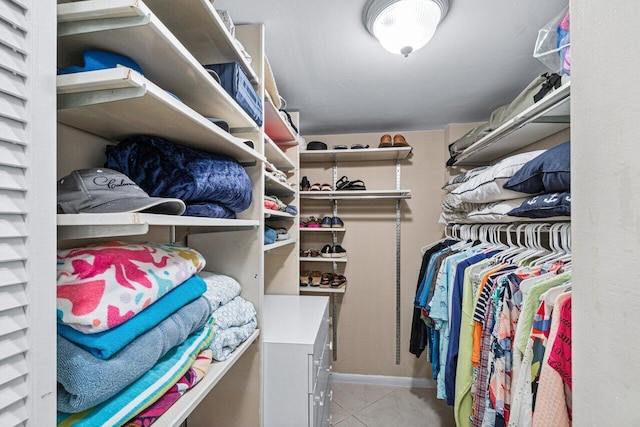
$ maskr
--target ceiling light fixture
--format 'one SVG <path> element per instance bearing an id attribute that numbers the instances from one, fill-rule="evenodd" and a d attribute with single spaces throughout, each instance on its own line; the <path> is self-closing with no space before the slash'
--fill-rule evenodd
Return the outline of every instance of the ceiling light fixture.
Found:
<path id="1" fill-rule="evenodd" d="M 368 30 L 381 44 L 384 48 L 392 53 L 401 54 L 406 57 L 411 53 L 421 48 L 429 42 L 433 36 L 438 25 L 447 13 L 449 6 L 449 0 L 369 0 L 365 6 L 363 13 L 363 20 Z"/>

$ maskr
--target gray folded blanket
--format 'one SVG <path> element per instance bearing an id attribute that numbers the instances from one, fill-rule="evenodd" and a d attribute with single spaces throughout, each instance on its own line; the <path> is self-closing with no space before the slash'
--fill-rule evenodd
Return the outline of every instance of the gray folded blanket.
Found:
<path id="1" fill-rule="evenodd" d="M 74 413 L 83 411 L 101 403 L 117 394 L 155 365 L 160 358 L 172 348 L 184 342 L 190 334 L 205 326 L 211 318 L 212 310 L 210 302 L 204 296 L 199 298 L 183 307 L 153 328 L 133 341 L 108 360 L 98 359 L 90 353 L 58 335 L 57 340 L 57 410 L 63 412 Z"/>

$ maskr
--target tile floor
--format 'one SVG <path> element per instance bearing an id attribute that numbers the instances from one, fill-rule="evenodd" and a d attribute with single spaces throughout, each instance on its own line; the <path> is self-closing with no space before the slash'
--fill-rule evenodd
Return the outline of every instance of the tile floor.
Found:
<path id="1" fill-rule="evenodd" d="M 436 390 L 427 388 L 413 388 L 340 382 L 332 381 L 333 399 L 331 406 L 332 425 L 336 427 L 408 427 L 413 426 L 436 427 L 454 427 L 453 409 L 443 401 L 436 398 Z"/>

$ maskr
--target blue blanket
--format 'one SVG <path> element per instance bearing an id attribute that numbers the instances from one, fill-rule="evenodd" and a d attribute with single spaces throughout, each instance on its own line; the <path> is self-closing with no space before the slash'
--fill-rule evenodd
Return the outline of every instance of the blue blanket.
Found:
<path id="1" fill-rule="evenodd" d="M 254 317 L 247 323 L 241 326 L 235 326 L 224 329 L 216 328 L 214 325 L 214 338 L 209 347 L 212 351 L 214 360 L 221 361 L 228 359 L 232 352 L 242 343 L 248 339 L 257 327 L 257 319 Z"/>
<path id="2" fill-rule="evenodd" d="M 236 297 L 240 295 L 241 291 L 241 286 L 236 280 L 229 276 L 212 272 L 202 271 L 198 273 L 206 284 L 207 289 L 204 294 L 204 295 L 210 302 L 214 311 L 218 309 L 219 307 L 228 303 Z"/>
<path id="3" fill-rule="evenodd" d="M 252 198 L 252 186 L 248 175 L 243 167 L 234 159 L 177 145 L 160 137 L 144 136 L 130 136 L 116 146 L 107 147 L 107 161 L 105 166 L 121 172 L 129 177 L 151 196 L 178 198 L 186 202 L 215 202 L 236 213 L 243 211 L 250 206 Z"/>
<path id="4" fill-rule="evenodd" d="M 184 307 L 156 326 L 130 343 L 109 360 L 98 359 L 90 353 L 58 335 L 57 344 L 57 378 L 58 382 L 57 407 L 59 411 L 70 413 L 80 412 L 97 405 L 112 397 L 139 378 L 156 364 L 156 362 L 172 348 L 184 342 L 190 334 L 205 326 L 211 319 L 211 306 L 207 298 L 201 297 Z"/>
<path id="5" fill-rule="evenodd" d="M 101 332 L 93 334 L 85 334 L 63 324 L 58 324 L 58 334 L 81 347 L 100 359 L 108 359 L 139 336 L 156 326 L 177 310 L 199 297 L 206 291 L 206 283 L 199 277 L 195 275 L 169 292 L 158 300 L 133 317 L 117 327 Z"/>

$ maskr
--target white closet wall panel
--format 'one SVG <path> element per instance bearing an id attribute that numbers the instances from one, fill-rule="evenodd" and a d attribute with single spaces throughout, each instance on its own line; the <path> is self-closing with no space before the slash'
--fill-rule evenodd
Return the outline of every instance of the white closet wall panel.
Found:
<path id="1" fill-rule="evenodd" d="M 1 0 L 0 6 L 0 426 L 30 425 L 49 425 L 55 416 L 55 316 L 55 229 L 55 173 L 51 160 L 55 158 L 55 27 L 53 19 L 55 8 L 53 2 L 17 1 Z"/>

